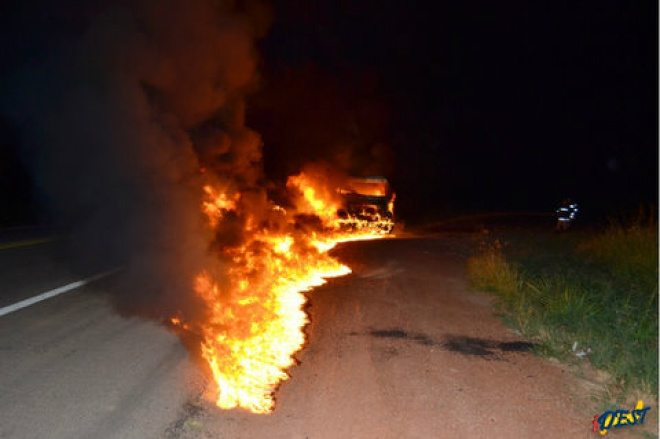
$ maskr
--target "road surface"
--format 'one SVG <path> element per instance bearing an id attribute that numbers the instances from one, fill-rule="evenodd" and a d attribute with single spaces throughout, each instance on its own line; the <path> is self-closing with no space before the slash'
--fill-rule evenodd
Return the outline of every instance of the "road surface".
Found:
<path id="1" fill-rule="evenodd" d="M 162 438 L 176 423 L 183 407 L 202 387 L 203 377 L 176 336 L 156 323 L 134 318 L 121 318 L 111 307 L 108 292 L 110 282 L 99 280 L 0 317 L 0 438 Z M 78 277 L 70 272 L 62 262 L 57 240 L 45 241 L 22 237 L 19 241 L 6 241 L 0 252 L 2 296 L 1 307 L 76 281 Z"/>
<path id="2" fill-rule="evenodd" d="M 276 409 L 271 415 L 258 415 L 239 410 L 222 411 L 213 405 L 214 391 L 202 362 L 186 340 L 156 322 L 118 315 L 108 299 L 116 285 L 107 279 L 92 282 L 61 295 L 0 317 L 0 438 L 365 438 L 564 438 L 593 437 L 591 404 L 565 367 L 536 358 L 529 352 L 530 344 L 503 326 L 495 315 L 488 296 L 468 291 L 463 269 L 472 239 L 470 234 L 348 243 L 335 253 L 355 271 L 309 293 L 311 323 L 307 328 L 307 345 L 297 356 L 299 364 L 290 370 L 291 378 L 278 388 Z M 48 249 L 56 244 L 50 242 L 0 249 L 3 306 L 76 280 Z"/>

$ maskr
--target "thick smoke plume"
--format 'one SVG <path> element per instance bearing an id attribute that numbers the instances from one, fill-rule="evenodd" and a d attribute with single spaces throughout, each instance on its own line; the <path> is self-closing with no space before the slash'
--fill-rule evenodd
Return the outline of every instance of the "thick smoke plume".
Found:
<path id="1" fill-rule="evenodd" d="M 195 306 L 190 283 L 197 269 L 207 263 L 209 242 L 214 239 L 206 235 L 200 210 L 201 187 L 209 181 L 253 193 L 252 198 L 262 198 L 261 138 L 244 124 L 244 96 L 256 87 L 254 40 L 264 35 L 269 19 L 268 10 L 257 3 L 240 4 L 210 0 L 73 1 L 62 0 L 43 4 L 25 2 L 11 8 L 3 40 L 8 56 L 0 85 L 0 113 L 21 135 L 22 157 L 32 174 L 44 202 L 44 212 L 70 235 L 70 252 L 78 269 L 90 272 L 121 265 L 129 282 L 120 303 L 128 309 L 165 317 L 182 308 L 192 313 Z"/>
<path id="2" fill-rule="evenodd" d="M 265 145 L 265 167 L 269 178 L 285 181 L 290 175 L 298 173 L 309 162 L 323 161 L 344 172 L 355 177 L 381 175 L 389 178 L 394 176 L 395 155 L 390 143 L 400 135 L 400 125 L 380 89 L 377 75 L 357 70 L 343 73 L 338 77 L 309 64 L 295 65 L 284 67 L 271 67 L 262 86 L 250 101 L 249 113 L 251 124 L 267 141 Z M 277 65 L 277 60 L 271 60 L 272 64 Z"/>

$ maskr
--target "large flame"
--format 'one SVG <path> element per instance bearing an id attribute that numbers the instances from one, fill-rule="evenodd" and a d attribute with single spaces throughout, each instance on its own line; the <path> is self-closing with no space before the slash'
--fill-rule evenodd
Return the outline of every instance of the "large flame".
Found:
<path id="1" fill-rule="evenodd" d="M 339 188 L 331 188 L 322 180 L 302 171 L 299 175 L 290 176 L 287 181 L 287 188 L 298 190 L 300 197 L 297 206 L 297 210 L 302 213 L 312 214 L 320 218 L 320 219 L 326 227 L 337 227 L 337 212 L 341 205 L 341 199 L 337 190 Z"/>
<path id="2" fill-rule="evenodd" d="M 305 343 L 303 328 L 309 321 L 303 309 L 306 299 L 303 293 L 326 282 L 326 279 L 350 273 L 350 268 L 340 263 L 328 253 L 338 242 L 359 239 L 375 239 L 385 236 L 374 228 L 342 230 L 336 214 L 341 202 L 336 190 L 325 187 L 312 177 L 302 173 L 289 179 L 287 186 L 298 191 L 298 201 L 292 213 L 276 205 L 269 206 L 279 222 L 277 227 L 262 224 L 248 213 L 240 212 L 241 193 L 232 194 L 211 186 L 205 187 L 202 210 L 208 218 L 208 226 L 215 230 L 231 212 L 234 217 L 242 215 L 245 219 L 242 231 L 243 238 L 240 245 L 228 246 L 221 249 L 222 269 L 214 272 L 210 269 L 199 272 L 194 283 L 195 292 L 207 303 L 208 320 L 194 327 L 203 337 L 202 354 L 211 367 L 218 391 L 217 405 L 222 408 L 242 407 L 256 413 L 270 413 L 274 407 L 273 393 L 280 382 L 289 378 L 285 370 L 295 363 L 293 356 Z M 296 214 L 318 216 L 323 226 L 307 230 L 296 225 Z"/>

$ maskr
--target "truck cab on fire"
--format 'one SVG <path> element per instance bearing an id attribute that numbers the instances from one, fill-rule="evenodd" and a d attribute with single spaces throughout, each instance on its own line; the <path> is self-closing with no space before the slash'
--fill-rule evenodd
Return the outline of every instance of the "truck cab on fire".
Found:
<path id="1" fill-rule="evenodd" d="M 350 178 L 345 187 L 338 189 L 342 199 L 342 206 L 337 213 L 341 226 L 350 230 L 367 228 L 382 233 L 391 233 L 394 227 L 394 206 L 395 194 L 386 178 L 373 176 L 364 178 Z"/>

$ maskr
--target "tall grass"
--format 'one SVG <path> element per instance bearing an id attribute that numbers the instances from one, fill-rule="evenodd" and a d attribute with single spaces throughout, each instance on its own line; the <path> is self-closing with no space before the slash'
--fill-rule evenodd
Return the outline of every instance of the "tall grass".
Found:
<path id="1" fill-rule="evenodd" d="M 658 387 L 658 229 L 654 214 L 643 211 L 637 215 L 624 221 L 613 221 L 605 231 L 587 235 L 572 233 L 564 235 L 512 236 L 508 245 L 502 245 L 500 240 L 489 240 L 468 262 L 468 274 L 475 289 L 493 291 L 508 323 L 536 342 L 541 353 L 565 359 L 576 358 L 575 353 L 588 352 L 584 357 L 596 367 L 611 373 L 623 389 L 638 388 L 657 395 Z M 577 341 L 577 352 L 572 348 Z"/>
<path id="2" fill-rule="evenodd" d="M 618 220 L 612 220 L 606 232 L 597 238 L 586 242 L 579 248 L 594 260 L 607 268 L 615 284 L 621 289 L 625 289 L 631 297 L 641 301 L 647 305 L 645 312 L 655 309 L 657 314 L 658 296 L 658 229 L 654 211 L 649 211 L 641 208 L 635 216 Z"/>

